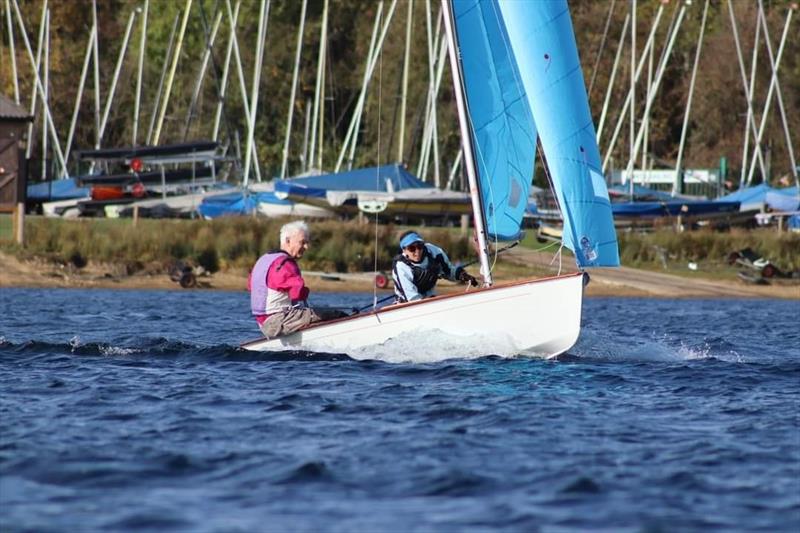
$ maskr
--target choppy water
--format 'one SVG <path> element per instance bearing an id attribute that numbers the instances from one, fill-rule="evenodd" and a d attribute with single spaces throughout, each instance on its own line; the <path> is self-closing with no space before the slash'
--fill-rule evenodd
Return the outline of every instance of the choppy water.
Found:
<path id="1" fill-rule="evenodd" d="M 0 289 L 0 531 L 305 531 L 602 530 L 617 531 L 728 530 L 800 531 L 800 360 L 797 301 L 587 299 L 583 333 L 577 346 L 557 361 L 494 357 L 457 358 L 414 339 L 388 360 L 364 361 L 294 352 L 264 355 L 242 352 L 237 345 L 256 336 L 244 293 Z M 317 303 L 366 305 L 372 295 L 319 295 Z"/>

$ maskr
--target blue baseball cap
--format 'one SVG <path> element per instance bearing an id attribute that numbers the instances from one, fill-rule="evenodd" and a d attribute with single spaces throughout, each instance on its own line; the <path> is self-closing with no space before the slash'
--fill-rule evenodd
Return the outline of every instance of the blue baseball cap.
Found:
<path id="1" fill-rule="evenodd" d="M 410 232 L 401 239 L 399 244 L 401 249 L 405 248 L 410 245 L 417 242 L 425 242 L 423 238 L 419 234 L 415 232 Z"/>

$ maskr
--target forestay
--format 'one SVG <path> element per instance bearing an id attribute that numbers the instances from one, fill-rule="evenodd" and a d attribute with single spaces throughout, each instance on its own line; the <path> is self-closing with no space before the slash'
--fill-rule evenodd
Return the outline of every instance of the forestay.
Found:
<path id="1" fill-rule="evenodd" d="M 568 8 L 566 0 L 530 1 L 502 1 L 498 3 L 520 75 L 521 80 L 539 135 L 563 218 L 563 243 L 574 252 L 578 267 L 619 266 L 619 255 L 608 193 L 601 169 L 600 158 Z"/>

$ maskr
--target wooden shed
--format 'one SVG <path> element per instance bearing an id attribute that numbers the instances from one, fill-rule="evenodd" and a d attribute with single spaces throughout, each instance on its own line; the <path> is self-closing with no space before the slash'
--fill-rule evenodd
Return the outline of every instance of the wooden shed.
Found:
<path id="1" fill-rule="evenodd" d="M 23 238 L 22 234 L 27 178 L 25 154 L 26 131 L 28 124 L 33 118 L 30 114 L 12 100 L 0 95 L 0 212 L 14 213 L 14 232 L 16 240 L 22 244 Z"/>

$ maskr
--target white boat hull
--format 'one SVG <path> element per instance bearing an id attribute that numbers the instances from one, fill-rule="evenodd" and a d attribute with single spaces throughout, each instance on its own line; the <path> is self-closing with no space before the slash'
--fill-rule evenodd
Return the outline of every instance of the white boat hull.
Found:
<path id="1" fill-rule="evenodd" d="M 583 277 L 581 273 L 558 277 L 530 280 L 457 294 L 445 295 L 420 301 L 386 307 L 378 311 L 314 325 L 289 335 L 272 339 L 261 339 L 242 344 L 243 348 L 256 351 L 301 350 L 331 353 L 345 353 L 355 358 L 372 358 L 366 348 L 381 346 L 394 339 L 411 337 L 423 342 L 436 336 L 469 340 L 470 352 L 486 355 L 528 355 L 542 357 L 554 357 L 571 348 L 579 338 L 583 290 Z"/>
<path id="2" fill-rule="evenodd" d="M 311 205 L 299 204 L 296 203 L 291 205 L 269 203 L 267 202 L 258 202 L 257 207 L 258 213 L 264 216 L 272 218 L 292 216 L 306 218 L 330 218 L 336 215 L 334 212 L 323 208 Z"/>

